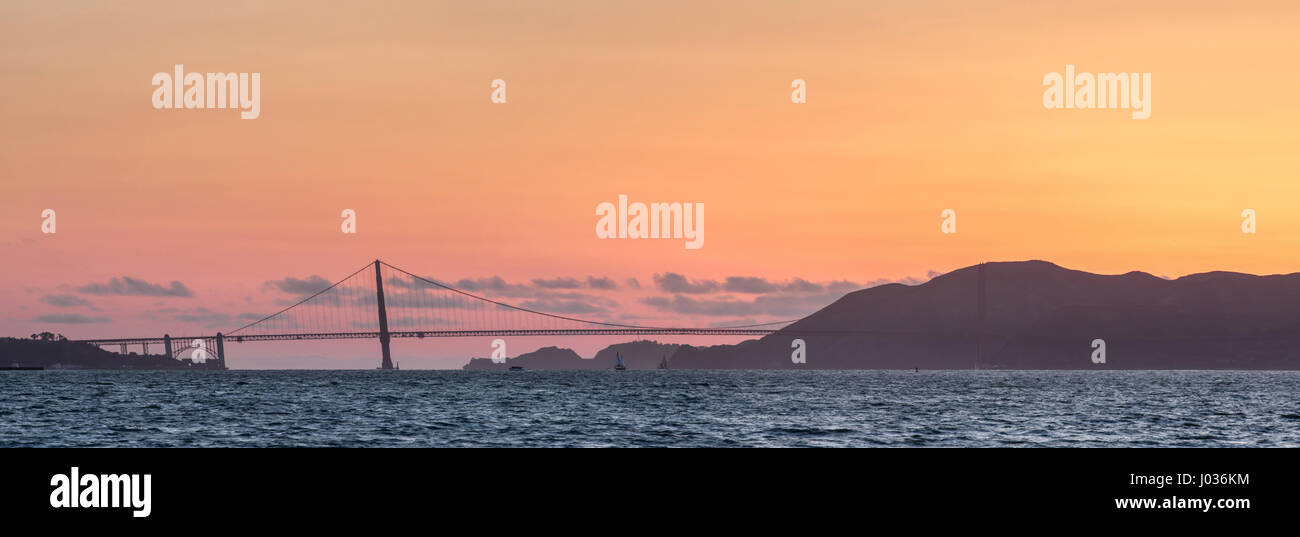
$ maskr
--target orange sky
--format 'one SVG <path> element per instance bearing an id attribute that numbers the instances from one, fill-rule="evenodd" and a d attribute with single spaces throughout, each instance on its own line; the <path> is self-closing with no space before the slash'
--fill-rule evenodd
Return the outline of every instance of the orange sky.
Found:
<path id="1" fill-rule="evenodd" d="M 663 295 L 650 284 L 657 272 L 718 280 L 735 275 L 816 281 L 918 278 L 987 260 L 1045 259 L 1072 268 L 1110 274 L 1138 270 L 1170 276 L 1213 270 L 1284 274 L 1300 270 L 1300 74 L 1300 7 L 1293 2 L 857 2 L 612 3 L 608 2 L 383 2 L 376 6 L 333 8 L 314 2 L 119 5 L 9 1 L 0 6 L 0 248 L 4 261 L 0 333 L 15 336 L 49 328 L 75 337 L 145 335 L 164 329 L 192 333 L 206 328 L 139 312 L 172 308 L 235 314 L 267 310 L 264 282 L 290 277 L 340 278 L 373 258 L 448 280 L 498 275 L 510 281 L 591 275 L 638 279 L 647 288 L 617 295 L 633 311 L 638 296 Z M 705 247 L 687 251 L 680 240 L 599 240 L 594 207 L 621 194 L 638 201 L 703 202 L 707 207 Z M 246 121 L 230 110 L 154 110 L 150 78 L 180 62 L 188 71 L 261 72 L 261 118 Z M 1126 110 L 1046 110 L 1041 77 L 1068 64 L 1083 72 L 1152 72 L 1152 117 L 1133 121 Z M 86 297 L 98 310 L 48 304 L 41 298 L 123 275 L 154 283 L 183 282 L 193 298 Z M 34 321 L 38 316 L 76 312 L 103 322 L 61 325 Z M 358 211 L 358 235 L 341 235 L 339 212 L 346 207 Z M 940 211 L 957 210 L 958 234 L 940 234 Z M 1258 235 L 1240 233 L 1241 210 L 1258 213 Z M 508 81 L 508 103 L 490 103 L 491 80 Z M 807 80 L 808 103 L 790 103 L 790 82 Z M 41 210 L 58 213 L 58 233 L 41 234 Z M 444 349 L 410 349 L 413 354 L 455 354 Z M 682 325 L 722 320 L 684 318 Z"/>

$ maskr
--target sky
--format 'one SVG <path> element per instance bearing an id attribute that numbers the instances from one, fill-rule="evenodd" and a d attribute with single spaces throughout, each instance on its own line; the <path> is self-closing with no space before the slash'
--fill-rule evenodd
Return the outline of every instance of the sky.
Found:
<path id="1" fill-rule="evenodd" d="M 295 296 L 295 282 L 336 281 L 375 258 L 446 282 L 500 278 L 537 305 L 573 310 L 596 304 L 582 315 L 695 325 L 797 318 L 851 289 L 895 281 L 913 284 L 978 262 L 1042 259 L 1073 269 L 1112 274 L 1137 270 L 1170 277 L 1215 270 L 1268 274 L 1300 271 L 1300 73 L 1300 7 L 1293 2 L 740 2 L 377 2 L 343 7 L 314 2 L 118 3 L 8 1 L 0 5 L 0 304 L 0 335 L 24 336 L 45 329 L 76 338 L 211 333 L 275 311 Z M 155 109 L 152 77 L 181 63 L 187 72 L 259 73 L 260 117 L 245 121 L 236 110 Z M 682 239 L 600 239 L 595 208 L 620 196 L 643 202 L 704 203 L 704 246 L 687 250 Z M 1151 73 L 1151 117 L 1136 121 L 1126 109 L 1047 109 L 1043 77 L 1071 66 L 1080 72 Z M 234 367 L 374 367 L 375 342 L 237 345 L 230 360 Z M 395 342 L 394 352 L 411 367 L 455 367 L 490 352 L 489 341 Z M 511 355 L 543 345 L 570 346 L 589 357 L 609 339 L 548 339 L 512 341 Z M 341 233 L 342 210 L 356 211 L 356 234 Z M 794 79 L 805 81 L 806 103 L 791 102 Z M 584 284 L 562 290 L 536 283 L 569 278 Z M 1255 213 L 1256 233 L 1242 233 L 1243 210 Z M 43 233 L 45 209 L 56 211 L 56 233 Z M 940 230 L 947 209 L 955 211 L 956 234 Z M 497 78 L 506 82 L 506 103 L 491 100 Z M 754 278 L 749 289 L 726 285 L 730 278 Z M 617 284 L 593 289 L 588 278 Z"/>

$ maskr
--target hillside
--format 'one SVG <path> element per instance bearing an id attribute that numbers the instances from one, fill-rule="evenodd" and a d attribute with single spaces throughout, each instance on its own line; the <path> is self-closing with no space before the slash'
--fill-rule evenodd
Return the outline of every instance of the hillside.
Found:
<path id="1" fill-rule="evenodd" d="M 50 369 L 216 369 L 216 360 L 204 365 L 194 365 L 162 355 L 124 355 L 107 351 L 96 346 L 67 340 L 47 340 L 8 338 L 0 338 L 0 367 L 40 367 Z"/>
<path id="2" fill-rule="evenodd" d="M 656 369 L 663 358 L 670 358 L 679 346 L 643 340 L 611 345 L 600 351 L 591 359 L 583 358 L 570 349 L 547 347 L 509 359 L 503 364 L 495 364 L 488 358 L 473 358 L 462 369 L 469 370 L 505 370 L 513 366 L 520 366 L 532 370 L 592 370 L 613 369 L 615 362 L 615 353 L 621 354 L 628 369 Z"/>
<path id="3" fill-rule="evenodd" d="M 1066 269 L 1044 261 L 991 263 L 985 264 L 986 314 L 982 351 L 977 344 L 979 265 L 961 269 L 916 286 L 892 284 L 853 292 L 777 333 L 735 345 L 680 348 L 673 358 L 674 368 L 951 369 L 987 368 L 992 369 L 1300 369 L 1300 274 L 1261 276 L 1216 271 L 1169 280 L 1136 271 L 1120 275 L 1101 275 Z M 807 364 L 791 363 L 791 342 L 798 337 L 807 342 Z M 1105 340 L 1108 361 L 1103 365 L 1091 363 L 1092 340 Z"/>

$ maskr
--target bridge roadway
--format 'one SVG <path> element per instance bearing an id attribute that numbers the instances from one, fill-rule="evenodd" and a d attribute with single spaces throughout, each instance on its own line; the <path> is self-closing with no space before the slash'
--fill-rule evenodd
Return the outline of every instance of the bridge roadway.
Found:
<path id="1" fill-rule="evenodd" d="M 475 330 L 405 331 L 388 331 L 389 336 L 395 338 L 460 337 L 519 336 L 602 335 L 765 335 L 779 331 L 771 328 L 604 328 L 600 329 L 509 329 Z M 211 339 L 220 336 L 226 341 L 235 342 L 344 339 L 377 339 L 381 335 L 379 331 L 362 331 L 358 332 L 339 332 L 280 334 L 180 336 L 171 337 L 171 341 L 182 342 L 197 339 Z M 97 345 L 127 345 L 162 344 L 165 337 L 145 337 L 98 339 L 81 339 L 75 341 Z"/>

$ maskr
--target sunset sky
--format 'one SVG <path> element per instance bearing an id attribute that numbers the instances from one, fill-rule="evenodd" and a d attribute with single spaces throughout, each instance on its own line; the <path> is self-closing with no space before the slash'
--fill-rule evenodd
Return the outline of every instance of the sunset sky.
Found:
<path id="1" fill-rule="evenodd" d="M 534 287 L 530 299 L 572 309 L 533 280 L 610 278 L 615 289 L 573 288 L 603 308 L 581 316 L 694 326 L 800 317 L 853 288 L 889 281 L 915 282 L 982 261 L 1038 259 L 1101 274 L 1139 270 L 1170 278 L 1214 269 L 1263 274 L 1300 272 L 1300 32 L 1300 6 L 1293 2 L 724 2 L 378 2 L 364 8 L 333 8 L 319 2 L 116 3 L 0 2 L 0 202 L 0 335 L 21 336 L 47 329 L 75 338 L 214 333 L 281 308 L 291 278 L 337 280 L 375 259 L 450 282 L 494 277 Z M 698 202 L 707 205 L 704 248 L 685 250 L 682 239 L 597 239 L 595 207 L 622 194 L 641 202 Z M 236 110 L 156 110 L 150 78 L 178 64 L 190 72 L 261 73 L 261 117 L 243 121 Z M 1071 64 L 1080 72 L 1152 73 L 1151 117 L 1134 121 L 1127 110 L 1048 110 L 1043 105 L 1043 76 Z M 228 350 L 232 367 L 374 367 L 378 344 L 244 344 Z M 404 367 L 454 367 L 490 352 L 486 341 L 395 341 Z M 537 339 L 511 346 L 511 355 L 543 345 L 571 346 L 587 357 L 609 340 Z M 716 315 L 687 314 L 666 306 L 678 297 L 720 305 Z M 761 277 L 775 289 L 751 293 L 724 285 L 729 277 Z M 340 233 L 341 210 L 356 210 L 358 234 Z M 807 104 L 791 103 L 791 80 L 807 82 Z M 956 210 L 958 233 L 939 232 L 944 209 Z M 1258 234 L 1242 234 L 1242 210 L 1256 211 Z M 490 101 L 494 78 L 508 82 L 506 104 Z M 40 231 L 44 209 L 57 211 L 57 234 Z M 790 291 L 797 278 L 818 285 L 813 292 Z M 701 285 L 686 294 L 671 274 Z"/>

